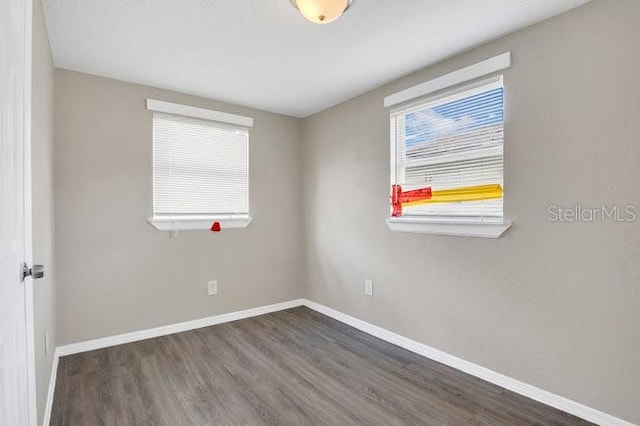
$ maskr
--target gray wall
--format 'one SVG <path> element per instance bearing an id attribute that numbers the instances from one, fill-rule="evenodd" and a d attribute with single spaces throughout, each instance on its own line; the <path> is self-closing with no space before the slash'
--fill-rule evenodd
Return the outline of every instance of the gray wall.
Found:
<path id="1" fill-rule="evenodd" d="M 33 262 L 39 264 L 44 264 L 46 268 L 45 277 L 34 282 L 34 323 L 38 424 L 42 423 L 56 342 L 56 305 L 53 264 L 53 135 L 54 71 L 49 42 L 43 14 L 41 0 L 33 0 L 32 104 L 32 196 Z M 48 333 L 49 351 L 45 354 L 44 333 Z"/>
<path id="2" fill-rule="evenodd" d="M 468 52 L 303 120 L 304 217 L 306 229 L 306 290 L 311 299 L 488 368 L 631 421 L 640 422 L 640 314 L 640 118 L 640 25 L 640 3 L 636 0 L 600 0 Z M 513 67 L 505 72 L 506 102 L 505 145 L 505 214 L 516 224 L 502 239 L 494 240 L 390 232 L 386 225 L 389 197 L 389 119 L 382 103 L 386 95 L 506 51 L 513 53 Z M 547 221 L 547 206 L 553 203 L 568 207 L 578 203 L 588 206 L 637 204 L 638 220 L 632 223 L 554 223 Z M 374 297 L 363 296 L 364 279 L 375 279 Z"/>
<path id="3" fill-rule="evenodd" d="M 184 321 L 298 298 L 302 296 L 301 187 L 299 121 L 293 118 L 68 71 L 56 70 L 55 130 L 56 272 L 59 305 L 58 316 L 59 344 L 65 344 Z M 250 134 L 250 207 L 253 221 L 246 229 L 224 230 L 218 234 L 205 231 L 183 231 L 175 238 L 154 229 L 146 220 L 152 213 L 151 169 L 152 165 L 152 115 L 144 108 L 147 97 L 252 116 L 255 124 Z M 211 297 L 206 294 L 209 279 L 218 279 L 219 295 Z"/>

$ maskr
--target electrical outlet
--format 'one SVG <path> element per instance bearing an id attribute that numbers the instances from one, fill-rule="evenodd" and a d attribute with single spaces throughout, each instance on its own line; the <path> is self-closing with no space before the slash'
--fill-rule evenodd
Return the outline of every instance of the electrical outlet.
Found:
<path id="1" fill-rule="evenodd" d="M 218 285 L 217 280 L 213 280 L 208 282 L 208 295 L 210 296 L 218 294 Z"/>
<path id="2" fill-rule="evenodd" d="M 373 280 L 365 280 L 364 294 L 369 296 L 373 296 Z"/>
<path id="3" fill-rule="evenodd" d="M 46 330 L 44 333 L 43 339 L 44 337 L 44 351 L 45 355 L 48 355 L 49 350 L 49 346 L 48 333 Z"/>

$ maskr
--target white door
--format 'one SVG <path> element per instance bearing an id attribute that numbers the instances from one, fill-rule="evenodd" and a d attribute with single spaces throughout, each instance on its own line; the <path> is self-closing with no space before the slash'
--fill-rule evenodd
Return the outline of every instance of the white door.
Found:
<path id="1" fill-rule="evenodd" d="M 0 426 L 34 425 L 32 394 L 32 319 L 31 280 L 22 281 L 22 265 L 25 260 L 30 261 L 31 220 L 30 215 L 30 113 L 30 86 L 31 0 L 0 0 Z"/>

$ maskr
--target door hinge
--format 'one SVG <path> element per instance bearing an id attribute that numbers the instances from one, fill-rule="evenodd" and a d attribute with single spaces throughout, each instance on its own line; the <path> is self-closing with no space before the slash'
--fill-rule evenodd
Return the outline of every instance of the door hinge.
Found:
<path id="1" fill-rule="evenodd" d="M 22 268 L 22 281 L 24 281 L 27 277 L 32 276 L 33 279 L 39 279 L 44 277 L 44 266 L 37 264 L 30 268 L 27 263 L 23 263 Z"/>

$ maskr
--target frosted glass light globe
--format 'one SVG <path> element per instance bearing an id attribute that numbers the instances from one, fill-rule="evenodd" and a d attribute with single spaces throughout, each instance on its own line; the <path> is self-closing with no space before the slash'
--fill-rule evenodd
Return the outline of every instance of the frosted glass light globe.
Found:
<path id="1" fill-rule="evenodd" d="M 310 21 L 317 24 L 326 24 L 334 21 L 340 17 L 348 8 L 351 4 L 351 0 L 293 0 L 294 4 L 305 18 Z"/>

